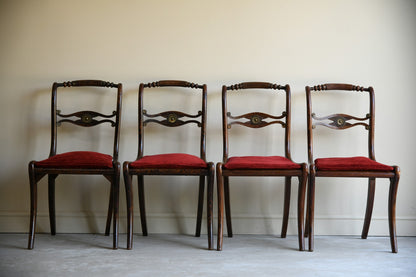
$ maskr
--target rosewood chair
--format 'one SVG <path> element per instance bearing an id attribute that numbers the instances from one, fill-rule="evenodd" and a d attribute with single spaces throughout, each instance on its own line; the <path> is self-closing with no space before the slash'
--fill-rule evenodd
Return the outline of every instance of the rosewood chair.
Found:
<path id="1" fill-rule="evenodd" d="M 119 140 L 122 88 L 122 84 L 116 84 L 104 81 L 96 80 L 79 80 L 60 83 L 54 83 L 52 88 L 51 107 L 51 144 L 49 157 L 41 161 L 30 161 L 29 166 L 30 192 L 31 198 L 30 230 L 28 244 L 28 249 L 33 249 L 36 223 L 37 205 L 37 183 L 46 175 L 48 175 L 48 193 L 50 226 L 52 235 L 56 235 L 55 210 L 55 180 L 59 174 L 72 174 L 103 175 L 111 184 L 111 188 L 106 229 L 105 234 L 109 236 L 111 220 L 113 215 L 113 249 L 117 249 L 118 245 L 118 210 L 120 166 L 118 159 Z M 100 124 L 109 125 L 114 128 L 114 141 L 112 155 L 88 151 L 74 151 L 57 154 L 57 130 L 60 125 L 68 123 L 83 127 L 92 127 Z M 67 92 L 71 92 L 70 87 L 78 87 L 86 91 L 85 87 L 100 87 L 105 89 L 99 93 L 116 93 L 116 101 L 115 110 L 110 114 L 102 114 L 98 112 L 85 110 L 69 113 L 63 113 L 57 109 L 57 96 L 58 88 Z"/>
<path id="2" fill-rule="evenodd" d="M 282 86 L 276 84 L 261 82 L 247 82 L 228 86 L 223 86 L 222 91 L 223 147 L 223 162 L 219 162 L 216 167 L 217 181 L 218 205 L 218 233 L 217 250 L 222 250 L 223 238 L 223 229 L 224 197 L 225 195 L 225 206 L 227 229 L 229 238 L 233 236 L 231 220 L 229 178 L 231 176 L 280 176 L 285 177 L 284 210 L 281 237 L 285 239 L 286 235 L 288 222 L 291 186 L 291 177 L 298 177 L 299 181 L 298 198 L 298 228 L 299 250 L 304 250 L 304 228 L 303 224 L 304 216 L 304 205 L 307 177 L 307 163 L 296 163 L 291 160 L 290 143 L 291 105 L 290 100 L 291 94 L 289 85 Z M 229 137 L 228 130 L 234 125 L 243 126 L 256 129 L 268 126 L 273 124 L 277 124 L 284 128 L 285 135 L 284 146 L 285 156 L 229 156 Z M 239 90 L 247 90 L 252 93 L 267 92 L 275 93 L 281 91 L 285 94 L 285 108 L 280 115 L 276 116 L 261 112 L 251 112 L 236 116 L 227 111 L 227 93 L 233 93 L 243 101 L 243 95 L 238 96 Z M 246 102 L 242 105 L 250 104 Z"/>
<path id="3" fill-rule="evenodd" d="M 308 157 L 310 166 L 309 177 L 306 232 L 309 237 L 309 251 L 313 251 L 314 245 L 314 212 L 315 190 L 315 177 L 355 177 L 368 178 L 368 188 L 367 205 L 361 238 L 366 240 L 368 233 L 372 214 L 374 199 L 376 178 L 386 178 L 390 179 L 390 186 L 388 204 L 388 212 L 390 236 L 391 248 L 393 253 L 398 252 L 396 236 L 395 215 L 396 198 L 400 174 L 400 170 L 398 166 L 390 166 L 376 162 L 375 156 L 374 145 L 375 109 L 375 99 L 373 87 L 366 88 L 349 84 L 325 84 L 310 87 L 306 85 L 307 109 L 308 147 Z M 314 159 L 313 154 L 313 130 L 318 125 L 337 130 L 343 130 L 357 126 L 363 126 L 368 132 L 368 157 L 357 156 L 349 157 L 329 157 Z M 369 112 L 363 117 L 357 117 L 346 114 L 333 114 L 326 116 L 317 116 L 312 110 L 311 92 L 320 92 L 331 93 L 327 91 L 337 91 L 335 93 L 340 93 L 340 91 L 358 93 L 368 93 L 369 97 Z"/>
<path id="4" fill-rule="evenodd" d="M 133 210 L 132 179 L 133 175 L 137 175 L 140 214 L 142 231 L 142 235 L 147 236 L 147 228 L 145 208 L 144 185 L 144 175 L 178 175 L 199 176 L 199 191 L 196 228 L 195 236 L 200 237 L 204 197 L 205 178 L 207 178 L 207 218 L 208 248 L 212 250 L 212 217 L 213 185 L 215 168 L 214 163 L 206 161 L 206 128 L 207 88 L 205 84 L 201 85 L 184 81 L 170 80 L 164 80 L 146 84 L 141 83 L 139 88 L 138 97 L 138 152 L 137 159 L 132 162 L 124 162 L 123 167 L 123 172 L 126 190 L 128 217 L 128 225 L 127 248 L 132 250 L 133 240 Z M 200 129 L 200 152 L 198 156 L 182 153 L 174 153 L 150 155 L 144 155 L 144 144 L 145 126 L 151 123 L 155 123 L 168 127 L 179 127 L 188 124 L 193 124 Z M 195 114 L 189 114 L 184 112 L 171 110 L 155 113 L 150 113 L 144 108 L 143 95 L 146 89 L 149 93 L 163 87 L 170 91 L 179 89 L 188 95 L 191 93 L 201 93 L 201 109 Z"/>

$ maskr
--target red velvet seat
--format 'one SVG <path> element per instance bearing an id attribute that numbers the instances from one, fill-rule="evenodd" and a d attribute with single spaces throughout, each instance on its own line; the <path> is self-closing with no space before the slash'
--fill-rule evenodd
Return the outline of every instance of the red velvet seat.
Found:
<path id="1" fill-rule="evenodd" d="M 347 84 L 341 84 L 333 83 L 309 87 L 305 87 L 307 104 L 308 149 L 309 173 L 307 215 L 305 236 L 309 236 L 309 251 L 313 251 L 314 247 L 314 222 L 315 182 L 316 178 L 340 177 L 351 178 L 368 178 L 368 183 L 367 204 L 361 238 L 365 240 L 368 236 L 375 196 L 376 178 L 386 178 L 390 183 L 388 202 L 388 217 L 391 249 L 394 254 L 398 251 L 396 235 L 395 214 L 396 197 L 400 175 L 400 170 L 398 166 L 393 166 L 387 165 L 377 162 L 375 158 L 374 141 L 375 119 L 375 99 L 373 87 L 364 87 Z M 313 154 L 314 154 L 313 143 L 319 141 L 317 134 L 322 126 L 335 130 L 348 133 L 347 129 L 356 127 L 362 130 L 363 138 L 367 141 L 368 153 L 368 157 L 361 156 L 345 157 L 326 157 L 314 159 Z M 360 115 L 353 115 L 341 113 L 322 115 L 312 110 L 312 95 L 321 95 L 318 98 L 325 102 L 325 94 L 329 94 L 327 99 L 341 99 L 342 103 L 342 107 L 346 106 L 348 97 L 359 99 L 357 95 L 365 94 L 369 96 L 369 109 L 368 113 Z M 347 145 L 341 146 L 345 149 L 352 148 L 356 145 Z M 326 105 L 337 106 L 337 103 L 326 103 Z M 336 144 L 335 140 L 330 144 Z M 329 136 L 329 132 L 324 135 Z M 359 136 L 360 132 L 355 133 Z M 326 145 L 327 148 L 332 145 Z M 394 143 L 390 146 L 393 147 Z"/>
<path id="2" fill-rule="evenodd" d="M 216 165 L 218 201 L 218 231 L 217 250 L 222 250 L 223 238 L 223 221 L 225 213 L 228 237 L 233 237 L 231 214 L 230 191 L 230 179 L 236 176 L 251 176 L 256 177 L 271 176 L 284 178 L 284 189 L 283 216 L 281 234 L 282 239 L 286 237 L 288 224 L 292 178 L 298 179 L 299 183 L 297 208 L 298 214 L 297 219 L 299 250 L 304 250 L 304 205 L 307 177 L 307 163 L 296 163 L 291 160 L 290 139 L 291 107 L 290 102 L 291 94 L 289 85 L 284 86 L 266 82 L 245 82 L 228 86 L 222 86 L 222 119 L 223 141 L 223 160 Z M 230 130 L 230 128 L 249 127 L 254 132 L 260 128 L 268 128 L 283 129 L 281 142 L 284 146 L 284 155 L 278 156 L 229 156 L 229 135 L 235 137 Z M 249 104 L 252 99 L 246 99 L 250 94 L 274 104 L 269 105 L 262 111 L 249 111 Z M 244 110 L 248 113 L 233 115 L 232 111 L 228 111 L 227 101 L 239 104 L 239 108 Z M 245 130 L 241 130 L 239 138 L 244 139 Z M 271 147 L 275 146 L 277 140 L 273 137 Z M 279 108 L 278 100 L 282 102 L 283 109 Z M 259 190 L 261 186 L 257 186 L 258 182 L 253 182 Z M 255 149 L 257 145 L 253 144 L 251 148 Z M 230 95 L 230 101 L 226 98 Z M 266 113 L 270 111 L 274 114 Z"/>
<path id="3" fill-rule="evenodd" d="M 55 167 L 64 168 L 91 169 L 98 168 L 102 169 L 105 168 L 112 168 L 113 166 L 112 160 L 113 160 L 112 156 L 105 154 L 95 152 L 87 151 L 74 151 L 56 155 L 44 160 L 37 162 L 34 164 L 36 168 L 57 168 Z"/>
<path id="4" fill-rule="evenodd" d="M 339 171 L 392 171 L 395 169 L 391 166 L 385 165 L 377 162 L 366 157 L 357 156 L 359 157 L 345 157 L 323 158 L 319 158 L 315 160 L 315 164 L 316 170 Z"/>
<path id="5" fill-rule="evenodd" d="M 56 234 L 55 204 L 55 182 L 57 177 L 62 174 L 100 175 L 110 182 L 111 186 L 105 232 L 105 236 L 110 234 L 111 221 L 113 220 L 113 249 L 118 249 L 118 220 L 120 165 L 118 157 L 122 92 L 122 85 L 100 80 L 79 80 L 59 83 L 55 82 L 52 87 L 51 106 L 51 144 L 48 158 L 40 161 L 30 161 L 29 166 L 29 173 L 31 204 L 30 225 L 28 244 L 28 249 L 33 249 L 36 225 L 38 182 L 47 175 L 48 183 L 48 196 L 50 227 L 52 236 Z M 101 125 L 101 127 L 111 129 L 113 136 L 113 142 L 105 152 L 113 152 L 109 155 L 91 151 L 73 151 L 57 154 L 58 142 L 57 138 L 60 125 L 72 124 L 72 128 L 68 128 L 63 132 L 59 132 L 59 136 L 68 135 L 73 136 L 77 133 L 70 133 L 74 127 L 95 129 L 94 126 Z M 75 92 L 81 92 L 86 95 L 91 91 L 88 87 L 93 87 L 94 95 L 101 98 L 103 93 L 107 97 L 113 97 L 114 103 L 106 115 L 94 110 L 73 110 L 74 106 L 69 104 L 73 100 L 67 97 L 60 101 L 58 110 L 58 94 L 64 93 L 68 96 Z M 96 106 L 97 110 L 102 110 L 101 105 L 102 101 L 98 101 Z"/>
<path id="6" fill-rule="evenodd" d="M 147 168 L 170 169 L 179 169 L 183 168 L 188 169 L 199 169 L 207 167 L 207 163 L 199 157 L 193 155 L 178 153 L 171 154 L 162 154 L 145 156 L 142 158 L 131 163 L 130 164 L 130 168 L 138 169 L 141 168 Z"/>
<path id="7" fill-rule="evenodd" d="M 229 158 L 227 162 L 222 166 L 226 169 L 300 169 L 301 165 L 294 162 L 284 157 L 278 156 L 236 156 Z"/>

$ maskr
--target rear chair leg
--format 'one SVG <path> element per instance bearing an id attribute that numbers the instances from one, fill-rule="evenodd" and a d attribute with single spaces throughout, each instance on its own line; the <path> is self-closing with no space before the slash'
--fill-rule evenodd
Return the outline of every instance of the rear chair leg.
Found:
<path id="1" fill-rule="evenodd" d="M 291 176 L 286 176 L 285 179 L 284 199 L 284 203 L 283 216 L 282 223 L 281 238 L 286 238 L 288 223 L 289 213 L 290 205 L 291 185 Z"/>
<path id="2" fill-rule="evenodd" d="M 198 201 L 197 218 L 195 237 L 200 237 L 202 221 L 203 208 L 204 200 L 205 180 L 205 176 L 200 176 L 199 185 Z"/>
<path id="3" fill-rule="evenodd" d="M 33 249 L 34 245 L 35 231 L 36 226 L 37 204 L 37 184 L 34 167 L 34 162 L 30 162 L 32 163 L 29 163 L 29 170 L 30 192 L 31 208 L 30 213 L 30 228 L 28 242 L 28 249 Z"/>
<path id="4" fill-rule="evenodd" d="M 374 202 L 375 190 L 375 185 L 376 181 L 375 178 L 369 178 L 368 183 L 368 187 L 367 204 L 364 223 L 361 238 L 363 239 L 367 239 L 368 234 L 371 220 Z"/>
<path id="5" fill-rule="evenodd" d="M 56 235 L 56 226 L 55 207 L 55 180 L 57 176 L 56 174 L 49 174 L 48 177 L 48 189 L 49 213 L 50 225 L 51 235 Z"/>

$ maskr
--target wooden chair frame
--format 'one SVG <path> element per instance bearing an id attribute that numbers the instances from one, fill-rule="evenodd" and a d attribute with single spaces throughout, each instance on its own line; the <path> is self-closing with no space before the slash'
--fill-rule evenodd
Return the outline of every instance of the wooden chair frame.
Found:
<path id="1" fill-rule="evenodd" d="M 291 161 L 290 144 L 291 106 L 291 102 L 290 85 L 283 86 L 264 82 L 247 82 L 223 87 L 222 88 L 223 152 L 223 162 L 219 162 L 216 167 L 218 202 L 218 233 L 217 250 L 222 250 L 223 240 L 223 231 L 224 201 L 225 199 L 225 206 L 227 229 L 229 238 L 233 236 L 231 218 L 229 180 L 230 176 L 285 176 L 284 207 L 282 228 L 281 233 L 282 238 L 286 237 L 288 222 L 290 201 L 291 185 L 291 177 L 298 177 L 299 181 L 298 198 L 298 228 L 299 250 L 304 250 L 304 206 L 306 186 L 308 172 L 307 163 L 299 164 L 301 169 L 228 169 L 223 167 L 229 159 L 229 147 L 228 130 L 234 124 L 245 126 L 251 128 L 261 128 L 273 124 L 280 124 L 285 130 L 285 157 Z M 285 90 L 286 102 L 286 110 L 279 116 L 274 116 L 269 114 L 258 112 L 249 113 L 238 116 L 232 116 L 227 110 L 227 94 L 229 90 L 241 90 L 244 89 Z M 244 119 L 248 119 L 248 121 L 240 121 Z"/>
<path id="2" fill-rule="evenodd" d="M 138 133 L 138 150 L 137 161 L 144 157 L 144 128 L 147 123 L 156 123 L 168 127 L 177 127 L 182 125 L 195 123 L 201 129 L 200 140 L 200 158 L 207 164 L 206 168 L 174 168 L 131 168 L 131 162 L 124 162 L 123 167 L 123 173 L 125 182 L 128 212 L 127 217 L 128 228 L 127 245 L 127 249 L 132 249 L 133 241 L 133 207 L 132 184 L 132 176 L 137 174 L 138 184 L 139 204 L 142 232 L 145 237 L 148 234 L 147 229 L 144 192 L 144 175 L 176 175 L 199 176 L 199 191 L 196 229 L 195 236 L 199 238 L 201 231 L 202 218 L 205 184 L 205 178 L 207 178 L 207 218 L 208 248 L 212 250 L 212 244 L 213 236 L 212 231 L 213 187 L 215 167 L 212 162 L 206 162 L 206 120 L 207 98 L 207 86 L 184 81 L 172 80 L 164 80 L 147 84 L 141 83 L 139 88 L 138 105 L 139 110 L 138 117 L 139 124 Z M 176 87 L 200 90 L 202 98 L 202 107 L 195 116 L 177 111 L 168 111 L 155 114 L 148 114 L 143 107 L 143 94 L 145 89 L 157 88 L 160 87 Z M 182 120 L 182 118 L 192 118 L 189 120 Z M 157 118 L 162 116 L 162 120 Z"/>
<path id="3" fill-rule="evenodd" d="M 86 169 L 82 168 L 46 168 L 36 166 L 37 161 L 30 161 L 29 166 L 30 192 L 31 203 L 30 226 L 28 245 L 28 249 L 33 249 L 36 223 L 37 207 L 37 183 L 46 175 L 48 175 L 48 190 L 49 212 L 51 235 L 56 235 L 55 205 L 55 180 L 59 174 L 103 175 L 111 184 L 111 188 L 107 219 L 105 235 L 109 236 L 112 215 L 113 217 L 113 249 L 118 249 L 118 220 L 120 163 L 118 161 L 120 122 L 122 95 L 122 84 L 116 84 L 99 80 L 78 80 L 59 83 L 55 82 L 52 87 L 51 106 L 51 144 L 49 158 L 56 156 L 57 144 L 57 127 L 63 123 L 70 123 L 84 127 L 91 127 L 99 124 L 110 123 L 114 130 L 114 139 L 112 159 L 113 168 L 90 168 Z M 106 115 L 92 111 L 82 111 L 70 114 L 63 114 L 57 108 L 57 94 L 58 88 L 65 88 L 68 87 L 104 87 L 117 89 L 117 100 L 116 109 L 111 115 Z M 102 119 L 100 120 L 94 119 L 97 117 Z"/>
<path id="4" fill-rule="evenodd" d="M 398 166 L 392 166 L 394 170 L 390 171 L 384 171 L 340 170 L 336 171 L 332 170 L 318 170 L 315 165 L 315 161 L 313 157 L 313 130 L 317 124 L 337 130 L 342 130 L 357 126 L 364 126 L 368 133 L 368 158 L 375 161 L 374 140 L 375 114 L 375 99 L 373 87 L 366 88 L 349 84 L 324 84 L 315 86 L 306 86 L 307 110 L 308 148 L 309 171 L 307 211 L 306 236 L 309 236 L 309 251 L 313 251 L 314 247 L 314 210 L 315 188 L 315 177 L 347 177 L 368 178 L 368 189 L 367 204 L 364 223 L 361 238 L 366 240 L 368 233 L 372 214 L 374 199 L 376 178 L 390 178 L 390 186 L 388 204 L 388 211 L 390 238 L 392 252 L 396 254 L 398 250 L 397 246 L 395 216 L 396 197 L 400 175 L 400 170 Z M 311 92 L 328 91 L 331 90 L 364 92 L 368 92 L 369 96 L 369 112 L 365 117 L 360 118 L 344 114 L 335 114 L 323 117 L 317 117 L 312 111 Z M 357 122 L 355 123 L 348 123 L 349 119 Z M 330 121 L 329 123 L 323 121 Z"/>

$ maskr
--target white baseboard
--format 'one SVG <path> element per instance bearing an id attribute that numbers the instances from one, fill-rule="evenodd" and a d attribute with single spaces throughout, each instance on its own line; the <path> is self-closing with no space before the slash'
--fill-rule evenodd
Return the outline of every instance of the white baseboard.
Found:
<path id="1" fill-rule="evenodd" d="M 106 219 L 106 214 L 86 212 L 84 213 L 61 213 L 56 215 L 57 233 L 103 233 L 105 229 Z M 150 213 L 147 216 L 148 233 L 194 234 L 195 230 L 196 219 L 194 214 Z M 257 234 L 280 235 L 282 218 L 271 216 L 238 214 L 232 216 L 233 232 L 236 234 Z M 341 216 L 321 216 L 317 215 L 315 219 L 315 235 L 360 235 L 364 218 Z M 26 213 L 13 212 L 0 213 L 0 233 L 24 233 L 28 232 L 29 224 L 29 215 Z M 416 217 L 396 217 L 397 236 L 416 236 Z M 387 217 L 373 217 L 370 226 L 369 236 L 388 236 L 389 232 Z M 37 218 L 37 225 L 36 232 L 42 233 L 46 233 L 50 232 L 48 213 L 38 213 Z M 288 228 L 288 235 L 293 235 L 297 234 L 297 222 L 296 217 L 291 215 Z M 119 233 L 126 233 L 126 214 L 122 212 L 119 216 L 120 220 Z M 136 212 L 134 219 L 134 233 L 141 233 L 140 218 Z M 202 233 L 206 234 L 206 219 L 204 216 L 202 227 Z M 215 216 L 214 221 L 214 233 L 216 233 L 217 219 Z"/>

